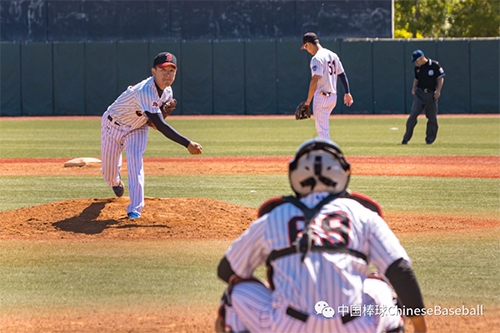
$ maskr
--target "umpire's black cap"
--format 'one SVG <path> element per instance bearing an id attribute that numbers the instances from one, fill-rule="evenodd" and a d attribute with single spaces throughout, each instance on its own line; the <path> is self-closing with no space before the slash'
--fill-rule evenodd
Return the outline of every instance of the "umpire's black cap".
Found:
<path id="1" fill-rule="evenodd" d="M 307 32 L 303 37 L 303 47 L 302 45 L 301 50 L 305 48 L 305 45 L 309 42 L 314 42 L 318 40 L 319 40 L 317 36 L 314 32 Z"/>
<path id="2" fill-rule="evenodd" d="M 162 52 L 157 55 L 154 60 L 153 67 L 158 66 L 156 67 L 164 68 L 168 66 L 174 66 L 177 70 L 177 63 L 176 58 L 173 54 L 166 52 Z"/>

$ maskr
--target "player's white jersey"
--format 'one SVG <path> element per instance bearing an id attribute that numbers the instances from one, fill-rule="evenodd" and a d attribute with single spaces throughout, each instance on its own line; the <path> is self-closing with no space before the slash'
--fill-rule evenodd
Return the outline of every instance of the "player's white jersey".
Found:
<path id="1" fill-rule="evenodd" d="M 172 99 L 173 95 L 171 87 L 167 87 L 163 92 L 162 96 L 159 96 L 154 79 L 152 76 L 133 86 L 129 86 L 127 90 L 122 93 L 108 108 L 108 114 L 117 122 L 122 126 L 131 126 L 130 130 L 136 129 L 145 125 L 148 119 L 144 112 L 145 111 L 152 113 L 161 113 L 160 106 L 164 103 Z"/>
<path id="2" fill-rule="evenodd" d="M 318 50 L 311 60 L 310 65 L 312 75 L 320 75 L 317 86 L 316 91 L 320 92 L 337 94 L 337 76 L 344 72 L 342 64 L 337 54 L 327 49 L 323 48 Z"/>
<path id="3" fill-rule="evenodd" d="M 275 289 L 272 295 L 274 309 L 289 306 L 305 313 L 315 315 L 315 303 L 322 301 L 327 302 L 334 310 L 341 306 L 362 305 L 363 281 L 369 273 L 369 267 L 363 259 L 344 253 L 309 252 L 302 264 L 299 254 L 293 254 L 278 258 L 273 263 L 273 284 Z M 312 229 L 316 236 L 315 244 L 321 246 L 338 245 L 363 253 L 368 258 L 368 262 L 377 268 L 379 272 L 385 273 L 389 265 L 399 258 L 410 259 L 394 234 L 380 216 L 351 199 L 339 198 L 325 205 L 316 216 Z M 242 278 L 250 277 L 258 266 L 264 265 L 271 251 L 291 246 L 304 225 L 303 214 L 298 208 L 286 202 L 255 221 L 251 225 L 232 245 L 226 252 L 226 257 L 235 273 Z M 329 193 L 314 193 L 300 200 L 311 208 L 320 202 Z"/>

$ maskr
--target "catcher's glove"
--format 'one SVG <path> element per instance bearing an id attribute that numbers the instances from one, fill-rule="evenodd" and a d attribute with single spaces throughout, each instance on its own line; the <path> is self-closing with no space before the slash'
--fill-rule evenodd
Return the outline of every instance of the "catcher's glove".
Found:
<path id="1" fill-rule="evenodd" d="M 306 119 L 311 117 L 310 112 L 310 106 L 305 104 L 305 102 L 301 102 L 297 107 L 295 111 L 296 120 Z"/>
<path id="2" fill-rule="evenodd" d="M 172 100 L 166 102 L 161 105 L 160 108 L 162 114 L 164 119 L 169 116 L 171 112 L 175 109 L 177 103 L 176 99 L 172 99 Z M 149 118 L 147 124 L 154 129 L 157 129 L 151 121 Z"/>

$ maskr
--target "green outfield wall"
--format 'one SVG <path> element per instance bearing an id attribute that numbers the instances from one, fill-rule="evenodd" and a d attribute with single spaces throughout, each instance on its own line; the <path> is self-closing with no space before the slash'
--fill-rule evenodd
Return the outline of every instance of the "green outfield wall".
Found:
<path id="1" fill-rule="evenodd" d="M 192 40 L 163 42 L 0 42 L 0 86 L 0 116 L 97 115 L 101 115 L 127 86 L 132 85 L 151 75 L 151 64 L 155 54 L 168 50 L 177 56 L 179 68 L 173 88 L 174 96 L 179 102 L 175 113 L 185 115 L 229 115 L 292 114 L 297 104 L 306 98 L 310 78 L 309 53 L 300 50 L 301 40 Z M 499 38 L 485 39 L 405 40 L 391 39 L 335 40 L 320 39 L 322 45 L 339 54 L 349 80 L 354 103 L 350 108 L 344 106 L 340 97 L 333 114 L 408 114 L 412 101 L 413 66 L 410 54 L 416 49 L 422 49 L 427 57 L 438 60 L 445 70 L 445 82 L 439 102 L 439 114 L 464 113 L 499 113 L 500 98 Z M 339 96 L 343 96 L 343 88 L 339 81 Z"/>

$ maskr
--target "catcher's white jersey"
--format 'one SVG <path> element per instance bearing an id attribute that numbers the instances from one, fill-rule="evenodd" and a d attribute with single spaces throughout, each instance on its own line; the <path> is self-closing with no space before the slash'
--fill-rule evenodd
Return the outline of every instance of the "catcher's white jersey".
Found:
<path id="1" fill-rule="evenodd" d="M 330 139 L 329 126 L 329 117 L 336 105 L 337 101 L 337 79 L 338 75 L 344 72 L 342 64 L 337 54 L 327 49 L 323 48 L 318 50 L 311 60 L 310 65 L 312 76 L 316 75 L 320 76 L 314 96 L 313 105 L 313 111 L 317 133 L 320 138 Z"/>
<path id="2" fill-rule="evenodd" d="M 135 85 L 127 88 L 109 107 L 102 117 L 101 128 L 101 172 L 109 186 L 116 186 L 120 184 L 120 172 L 122 161 L 122 152 L 125 148 L 127 158 L 129 194 L 131 202 L 127 209 L 127 213 L 135 212 L 140 215 L 144 204 L 144 174 L 142 157 L 146 148 L 149 128 L 145 111 L 161 114 L 160 106 L 173 98 L 171 87 L 167 87 L 160 97 L 152 76 Z"/>
<path id="3" fill-rule="evenodd" d="M 347 326 L 342 325 L 337 311 L 331 320 L 317 315 L 315 305 L 319 302 L 325 302 L 336 311 L 341 306 L 361 305 L 366 302 L 363 292 L 363 284 L 369 272 L 369 268 L 364 260 L 348 254 L 321 252 L 309 252 L 302 264 L 299 254 L 293 254 L 276 259 L 273 263 L 273 284 L 276 289 L 272 293 L 272 308 L 283 315 L 275 315 L 272 319 L 268 318 L 263 327 L 270 327 L 271 331 L 290 331 L 304 329 L 300 321 L 284 314 L 285 309 L 289 306 L 309 315 L 308 325 L 313 325 L 321 331 L 344 331 Z M 315 244 L 321 246 L 332 244 L 343 245 L 366 255 L 370 264 L 376 267 L 378 271 L 384 273 L 390 264 L 400 258 L 410 261 L 406 252 L 385 222 L 380 216 L 351 199 L 339 198 L 324 206 L 315 218 L 312 228 L 316 236 Z M 289 247 L 304 226 L 303 213 L 294 205 L 287 203 L 281 205 L 252 223 L 250 227 L 238 238 L 226 252 L 226 257 L 235 273 L 242 277 L 250 277 L 258 266 L 264 265 L 272 250 Z M 328 193 L 314 193 L 301 200 L 309 207 L 313 207 L 326 197 Z M 366 331 L 370 332 L 370 325 L 380 325 L 375 322 L 367 322 L 369 318 L 352 320 L 352 327 L 358 327 L 358 331 L 365 332 L 359 325 L 367 325 Z"/>

